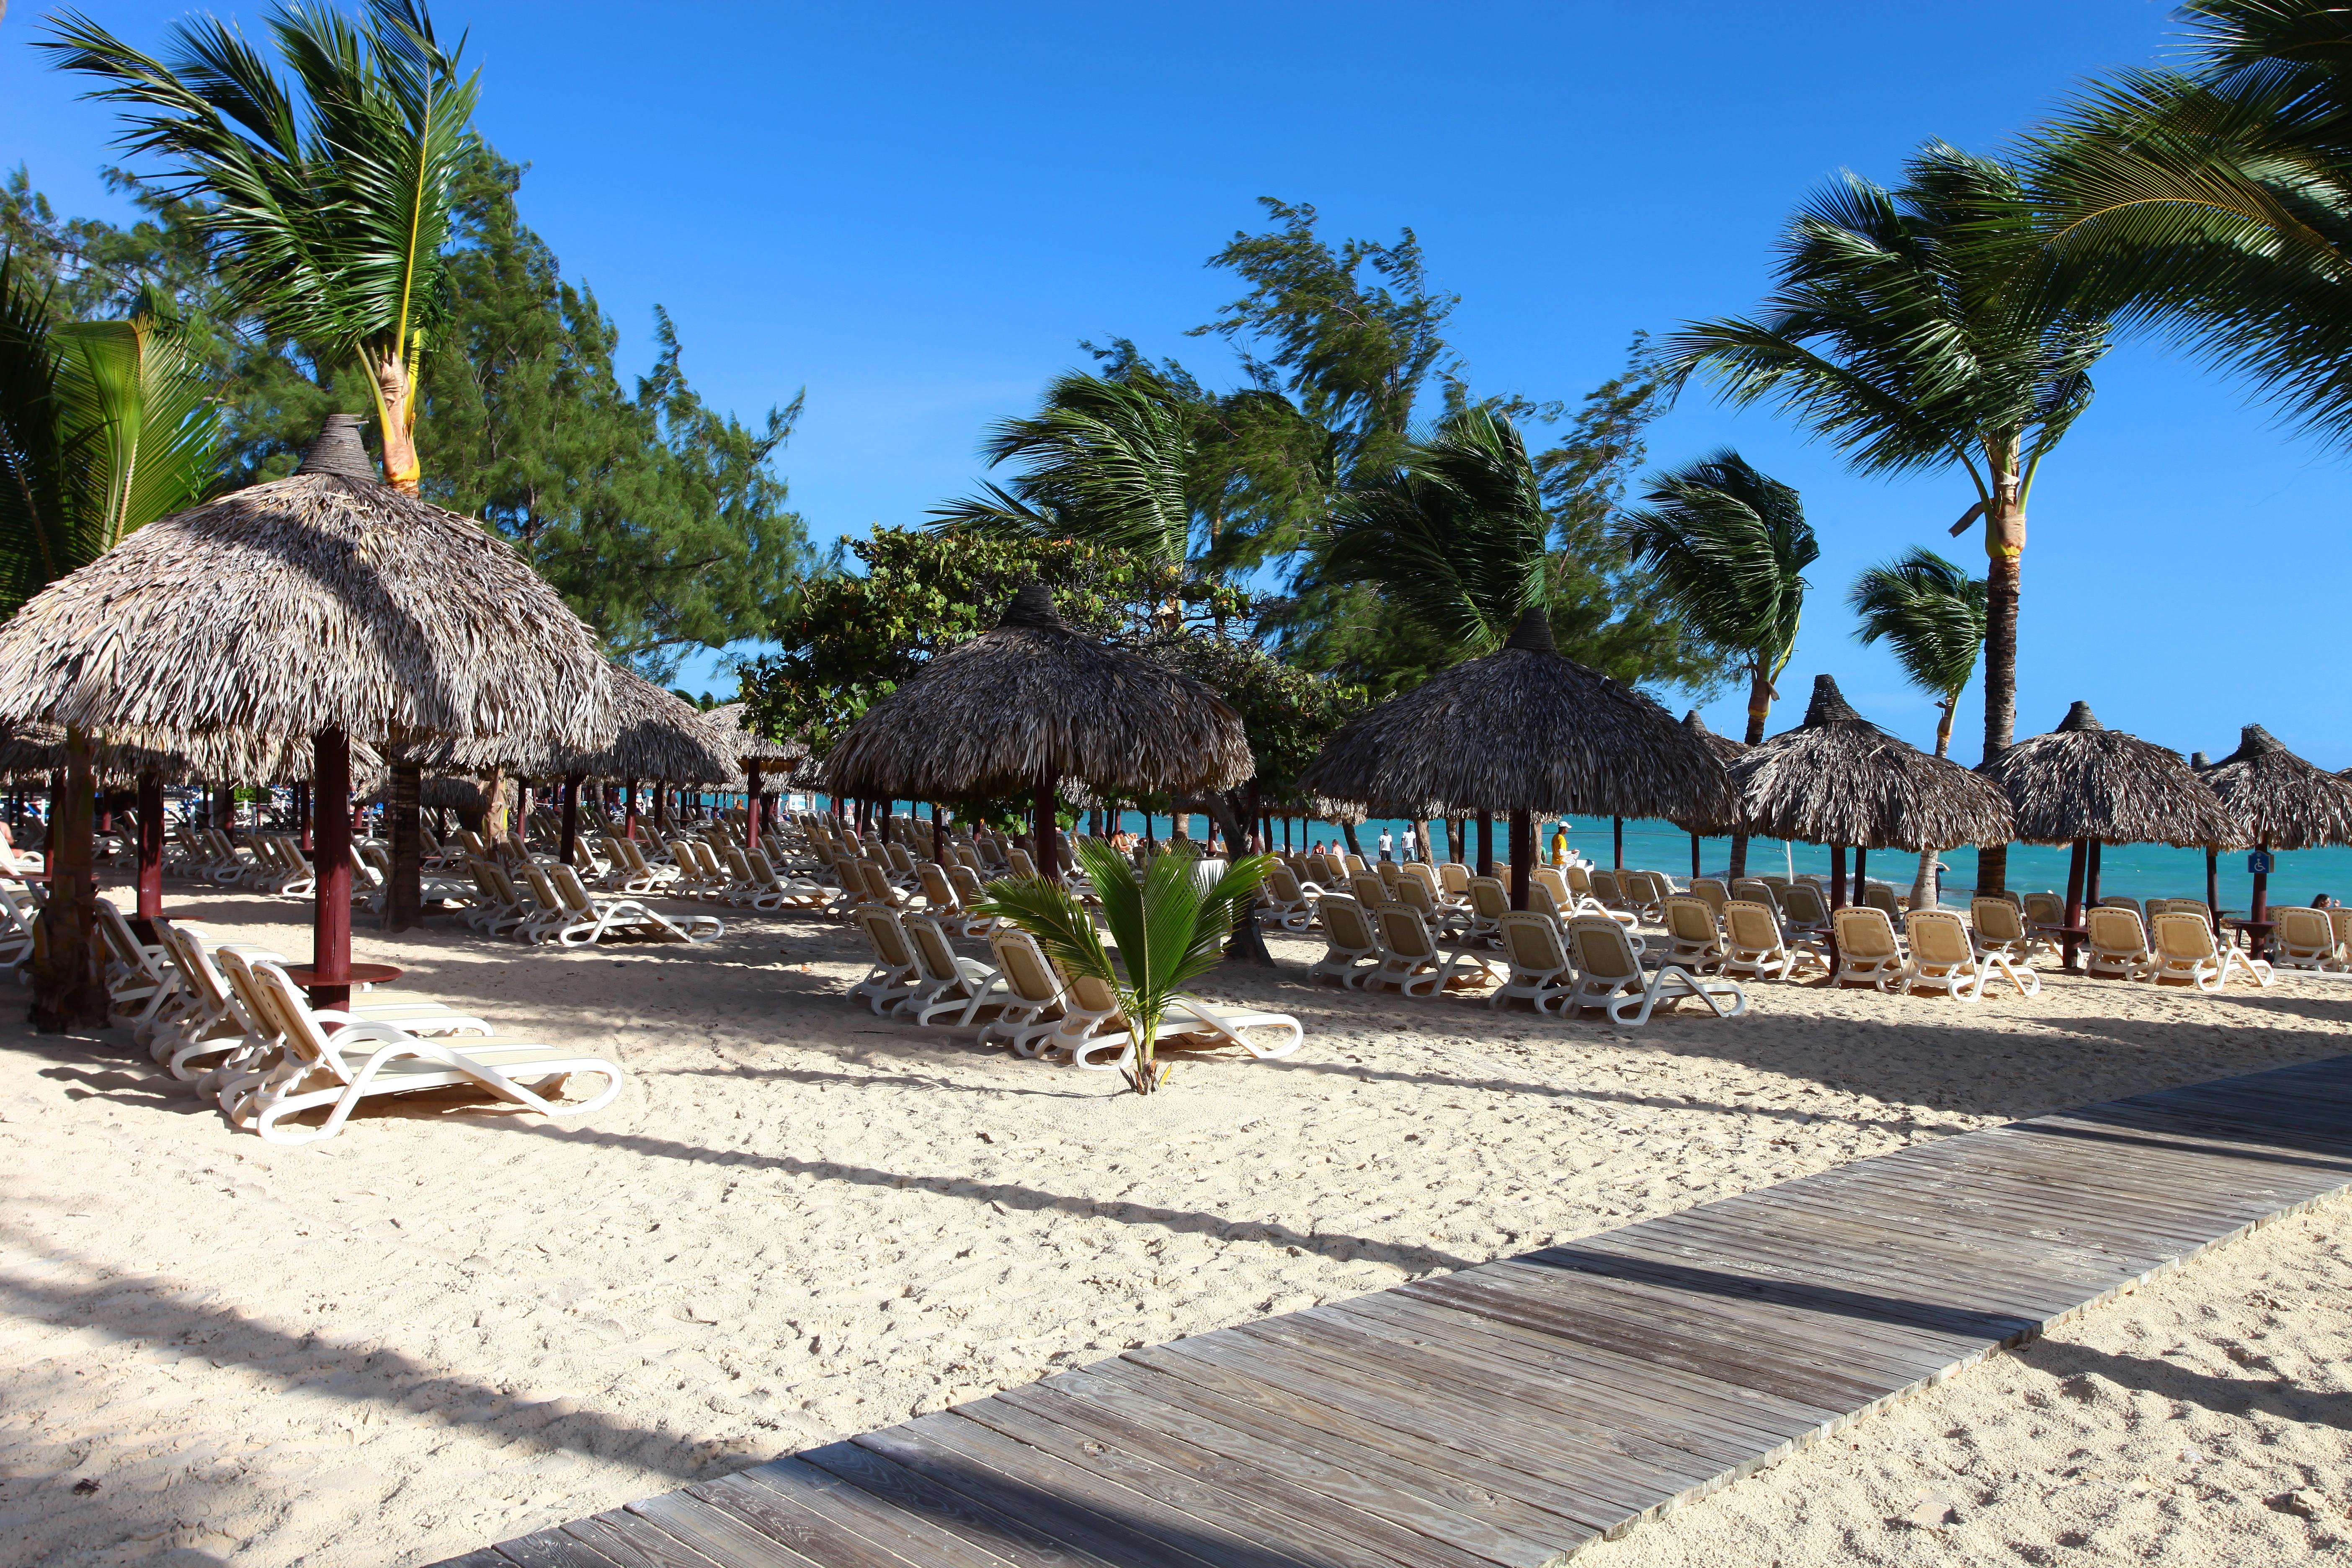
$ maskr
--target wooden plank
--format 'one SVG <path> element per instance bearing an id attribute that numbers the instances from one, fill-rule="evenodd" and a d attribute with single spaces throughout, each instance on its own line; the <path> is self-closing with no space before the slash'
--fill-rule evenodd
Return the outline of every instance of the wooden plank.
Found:
<path id="1" fill-rule="evenodd" d="M 1198 1568 L 1203 1559 L 1156 1537 L 1115 1500 L 1108 1515 L 1053 1481 L 1041 1481 L 1032 1473 L 1006 1474 L 940 1440 L 934 1418 L 927 1416 L 852 1439 L 941 1485 L 961 1492 L 1118 1568 Z"/>
<path id="2" fill-rule="evenodd" d="M 1499 1519 L 1547 1514 L 1596 1536 L 1624 1514 L 1620 1506 L 1580 1491 L 1559 1478 L 1500 1474 L 1485 1459 L 1357 1416 L 1349 1411 L 1307 1398 L 1288 1385 L 1270 1384 L 1215 1361 L 1177 1354 L 1166 1347 L 1149 1347 L 1090 1367 L 1090 1374 L 1123 1381 L 1179 1408 L 1192 1409 L 1344 1464 L 1364 1454 L 1363 1474 L 1391 1474 L 1385 1467 L 1408 1466 L 1419 1476 L 1437 1478 L 1433 1489 L 1426 1481 L 1400 1482 L 1454 1508 L 1493 1510 Z M 1542 1533 L 1539 1521 L 1527 1527 Z"/>
<path id="3" fill-rule="evenodd" d="M 775 1489 L 735 1476 L 684 1488 L 686 1494 L 733 1516 L 761 1534 L 830 1568 L 909 1568 L 918 1562 L 868 1540 Z"/>
<path id="4" fill-rule="evenodd" d="M 895 1506 L 888 1505 L 831 1473 L 794 1457 L 786 1457 L 727 1478 L 728 1481 L 789 1499 L 793 1504 L 850 1532 L 888 1549 L 899 1558 L 933 1568 L 1009 1568 L 1006 1559 Z M 730 1497 L 718 1495 L 715 1481 L 710 1501 L 731 1508 Z"/>
<path id="5" fill-rule="evenodd" d="M 1275 1437 L 1145 1394 L 1139 1384 L 1163 1393 L 1179 1385 L 1130 1363 L 1112 1362 L 1106 1366 L 1129 1370 L 1132 1378 L 1113 1378 L 1082 1371 L 1054 1379 L 1054 1394 L 1077 1396 L 1143 1430 L 1165 1432 L 1220 1458 L 1251 1466 L 1298 1490 L 1312 1490 L 1496 1563 L 1544 1563 L 1591 1540 L 1595 1532 L 1486 1493 L 1480 1503 L 1465 1506 L 1457 1500 L 1461 1489 L 1427 1471 L 1352 1445 L 1344 1462 L 1323 1452 L 1336 1442 L 1327 1435 L 1297 1429 Z"/>
<path id="6" fill-rule="evenodd" d="M 870 1448 L 845 1440 L 803 1451 L 795 1458 L 854 1485 L 880 1509 L 921 1520 L 998 1556 L 1016 1568 L 1117 1568 L 1111 1561 L 1064 1543 L 1021 1519 L 999 1511 L 898 1464 Z"/>
<path id="7" fill-rule="evenodd" d="M 559 1529 L 552 1529 L 499 1543 L 497 1552 L 518 1568 L 614 1568 L 611 1558 Z"/>
<path id="8" fill-rule="evenodd" d="M 1098 1465 L 1076 1465 L 1066 1453 L 1052 1456 L 1024 1441 L 1009 1438 L 952 1409 L 907 1423 L 928 1437 L 1027 1486 L 1054 1492 L 1097 1515 L 1146 1533 L 1161 1547 L 1216 1568 L 1316 1568 L 1317 1555 L 1244 1536 L 1213 1518 L 1206 1518 L 1108 1476 Z M 1199 1488 L 1182 1489 L 1210 1504 L 1214 1513 L 1213 1500 Z M 1137 1476 L 1150 1485 L 1150 1476 Z"/>
<path id="9" fill-rule="evenodd" d="M 485 1547 L 469 1552 L 459 1557 L 443 1560 L 431 1568 L 511 1568 L 512 1560 L 500 1555 L 495 1548 Z"/>
<path id="10" fill-rule="evenodd" d="M 835 1568 L 830 1564 L 806 1556 L 768 1538 L 734 1516 L 681 1492 L 671 1492 L 626 1504 L 625 1511 L 729 1568 Z"/>
<path id="11" fill-rule="evenodd" d="M 686 1545 L 649 1521 L 616 1509 L 562 1527 L 567 1534 L 588 1544 L 623 1568 L 715 1568 L 711 1559 Z"/>

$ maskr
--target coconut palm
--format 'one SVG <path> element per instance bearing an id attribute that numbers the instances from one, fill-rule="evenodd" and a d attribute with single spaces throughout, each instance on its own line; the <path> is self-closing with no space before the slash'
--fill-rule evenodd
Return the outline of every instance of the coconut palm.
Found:
<path id="1" fill-rule="evenodd" d="M 1145 380 L 1115 381 L 1072 373 L 1050 383 L 1041 412 L 1000 422 L 982 448 L 990 466 L 1018 460 L 1024 468 L 1008 488 L 988 483 L 982 496 L 961 499 L 931 511 L 939 525 L 1055 538 L 1076 537 L 1178 566 L 1188 558 L 1193 513 L 1187 483 L 1194 455 L 1192 413 L 1162 387 Z"/>
<path id="2" fill-rule="evenodd" d="M 1237 917 L 1244 917 L 1274 857 L 1250 854 L 1234 859 L 1213 885 L 1200 875 L 1199 863 L 1188 849 L 1172 849 L 1157 856 L 1140 879 L 1125 857 L 1099 838 L 1080 839 L 1076 853 L 1099 901 L 1117 955 L 1107 949 L 1083 901 L 1046 878 L 1000 880 L 988 886 L 989 898 L 975 912 L 1012 921 L 1031 934 L 1066 975 L 1096 979 L 1113 991 L 1136 1046 L 1135 1061 L 1126 1076 L 1136 1092 L 1152 1092 L 1165 1080 L 1166 1070 L 1154 1060 L 1158 1030 L 1171 1003 L 1187 983 L 1216 966 Z"/>
<path id="3" fill-rule="evenodd" d="M 1466 658 L 1494 652 L 1510 636 L 1525 610 L 1548 600 L 1550 520 L 1544 508 L 1541 485 L 1520 435 L 1507 416 L 1474 405 L 1448 416 L 1429 438 L 1406 447 L 1395 469 L 1354 488 L 1340 499 L 1311 571 L 1326 584 L 1366 583 Z"/>
<path id="4" fill-rule="evenodd" d="M 215 479 L 216 415 L 199 368 L 180 334 L 144 296 L 129 320 L 58 325 L 49 321 L 47 300 L 26 285 L 8 256 L 0 253 L 0 616 L 12 613 L 43 585 L 94 560 L 143 524 L 194 504 Z M 89 734 L 68 730 L 66 782 L 50 842 L 51 896 L 43 912 L 46 955 L 35 976 L 34 1018 L 43 1027 L 104 1024 L 107 1004 L 95 940 Z"/>
<path id="5" fill-rule="evenodd" d="M 1645 493 L 1646 506 L 1622 514 L 1612 527 L 1612 537 L 1634 564 L 1648 570 L 1661 593 L 1701 636 L 1736 658 L 1750 678 L 1744 744 L 1762 742 L 1777 681 L 1793 654 L 1807 583 L 1801 573 L 1818 558 L 1819 546 L 1794 488 L 1765 476 L 1727 447 L 1654 479 Z M 1745 874 L 1748 836 L 1734 833 L 1729 874 Z"/>
<path id="6" fill-rule="evenodd" d="M 1934 755 L 1947 757 L 1958 699 L 1971 679 L 1985 637 L 1987 584 L 1969 577 L 1963 567 L 1921 547 L 1902 558 L 1864 570 L 1849 591 L 1848 603 L 1860 617 L 1856 636 L 1865 647 L 1886 640 L 1911 682 L 1934 697 L 1939 710 Z M 1932 907 L 1937 849 L 1923 849 L 1913 895 L 1914 908 Z"/>
<path id="7" fill-rule="evenodd" d="M 181 21 L 163 60 L 136 51 L 84 15 L 68 10 L 57 19 L 49 47 L 61 68 L 89 74 L 103 83 L 88 96 L 125 106 L 124 148 L 171 159 L 238 300 L 274 334 L 299 342 L 330 365 L 356 364 L 374 400 L 388 483 L 414 493 L 422 469 L 414 437 L 423 353 L 442 305 L 454 181 L 470 148 L 478 76 L 458 77 L 460 46 L 444 50 L 422 0 L 369 0 L 359 23 L 316 5 L 279 5 L 267 24 L 291 89 L 234 26 L 208 16 Z"/>
<path id="8" fill-rule="evenodd" d="M 1666 343 L 1667 364 L 1678 385 L 1704 373 L 1733 404 L 1772 403 L 1844 452 L 1858 470 L 1890 475 L 1962 470 L 1976 496 L 1953 531 L 1982 520 L 1989 559 L 1984 754 L 1997 757 L 2013 740 L 2018 598 L 2028 501 L 2042 464 L 2091 401 L 2090 369 L 2107 349 L 2106 323 L 2067 289 L 2068 275 L 2038 260 L 2047 254 L 2032 235 L 2011 228 L 2024 195 L 2018 174 L 2001 163 L 1931 142 L 1906 163 L 1904 184 L 1891 190 L 1850 174 L 1801 207 L 1782 245 L 1777 286 L 1759 316 L 1688 323 Z M 1980 846 L 1980 885 L 1996 890 L 2005 883 L 2006 846 Z"/>
<path id="9" fill-rule="evenodd" d="M 2055 122 L 2029 139 L 2025 157 L 2041 226 L 2080 289 L 2097 290 L 2121 323 L 2148 323 L 2271 391 L 2295 417 L 2338 444 L 2352 437 L 2352 11 L 2317 0 L 2192 0 L 2181 8 L 2199 49 L 2192 70 L 2127 70 L 2088 89 Z"/>

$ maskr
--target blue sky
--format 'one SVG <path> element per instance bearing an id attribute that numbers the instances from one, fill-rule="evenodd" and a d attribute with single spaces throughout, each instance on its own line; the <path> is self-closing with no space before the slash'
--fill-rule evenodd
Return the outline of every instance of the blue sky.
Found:
<path id="1" fill-rule="evenodd" d="M 748 418 L 806 388 L 809 410 L 781 466 L 817 537 L 920 520 L 925 507 L 973 483 L 982 426 L 1030 405 L 1047 376 L 1084 361 L 1076 340 L 1122 333 L 1219 383 L 1232 376 L 1223 346 L 1182 336 L 1237 290 L 1202 259 L 1257 215 L 1258 195 L 1317 203 L 1332 237 L 1418 231 L 1438 281 L 1464 296 L 1451 330 L 1475 390 L 1573 398 L 1615 371 L 1633 331 L 1748 308 L 1765 286 L 1773 237 L 1795 200 L 1842 167 L 1885 179 L 1925 137 L 1993 151 L 2091 72 L 2156 59 L 2178 42 L 2168 8 L 2141 0 L 1979 4 L 1960 25 L 1948 8 L 1872 5 L 667 5 L 442 3 L 436 16 L 485 68 L 481 130 L 507 155 L 530 163 L 523 212 L 624 329 L 625 363 L 643 368 L 656 302 L 674 313 L 697 384 Z M 2352 764 L 2335 642 L 2352 548 L 2341 521 L 2351 489 L 2343 458 L 2283 429 L 2242 390 L 2151 342 L 2110 356 L 2095 405 L 2047 467 L 2033 500 L 2024 587 L 2019 732 L 2046 730 L 2081 696 L 2111 725 L 2218 756 L 2254 721 L 2326 766 Z M 1793 705 L 1827 669 L 1864 713 L 1925 744 L 1935 716 L 1883 653 L 1856 647 L 1843 593 L 1858 569 L 1923 542 L 1980 563 L 1978 540 L 1944 534 L 1973 494 L 1958 474 L 1893 484 L 1859 479 L 1768 414 L 1730 415 L 1696 393 L 1653 430 L 1653 463 L 1677 463 L 1726 442 L 1802 491 L 1823 545 L 1800 649 L 1782 689 Z M 27 47 L 41 11 L 21 0 L 0 26 L 0 164 L 22 163 L 67 212 L 113 213 L 97 176 L 111 122 Z M 154 44 L 182 5 L 91 0 L 92 13 L 134 43 Z M 1982 721 L 1972 699 L 1961 711 L 1954 754 L 1976 761 Z M 1738 731 L 1740 701 L 1729 695 L 1706 710 L 1718 730 Z"/>

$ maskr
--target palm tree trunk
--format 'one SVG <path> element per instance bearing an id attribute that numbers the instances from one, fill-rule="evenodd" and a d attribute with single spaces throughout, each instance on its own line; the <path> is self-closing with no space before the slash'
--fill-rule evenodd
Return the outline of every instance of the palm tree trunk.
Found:
<path id="1" fill-rule="evenodd" d="M 1984 648 L 1985 734 L 1983 762 L 1992 762 L 2013 743 L 2018 625 L 2025 512 L 2013 503 L 1997 500 L 1987 511 L 1985 526 L 1989 555 L 1986 635 Z M 2006 887 L 2007 844 L 1978 847 L 1977 891 L 1980 894 L 1997 893 Z"/>
<path id="2" fill-rule="evenodd" d="M 45 952 L 35 966 L 31 1023 L 37 1030 L 58 1033 L 106 1026 L 109 1005 L 96 930 L 92 824 L 92 789 L 88 733 L 79 728 L 68 728 L 66 773 L 53 810 L 48 846 L 49 899 L 38 918 L 45 931 Z"/>
<path id="3" fill-rule="evenodd" d="M 1224 951 L 1224 957 L 1263 967 L 1276 968 L 1276 961 L 1265 942 L 1263 931 L 1257 921 L 1253 900 L 1245 900 L 1236 906 L 1234 928 Z M 1207 791 L 1204 802 L 1213 821 L 1226 838 L 1229 857 L 1238 857 L 1244 841 L 1240 830 L 1240 814 L 1235 798 L 1239 791 Z"/>
<path id="4" fill-rule="evenodd" d="M 1940 900 L 1937 868 L 1940 847 L 1929 846 L 1923 847 L 1912 893 L 1911 907 L 1916 910 L 1936 908 Z M 1934 754 L 1940 759 L 1948 758 L 1958 693 L 1953 690 L 1940 702 L 1941 712 L 1937 730 Z"/>
<path id="5" fill-rule="evenodd" d="M 377 407 L 386 482 L 394 489 L 413 495 L 418 491 L 422 466 L 412 429 L 415 390 L 409 365 L 395 353 L 381 360 L 370 355 L 367 366 Z"/>
<path id="6" fill-rule="evenodd" d="M 1764 740 L 1772 698 L 1772 685 L 1767 670 L 1759 661 L 1751 667 L 1751 684 L 1747 711 L 1746 744 L 1752 747 Z M 1732 835 L 1727 879 L 1736 879 L 1747 874 L 1748 835 L 1736 829 Z"/>

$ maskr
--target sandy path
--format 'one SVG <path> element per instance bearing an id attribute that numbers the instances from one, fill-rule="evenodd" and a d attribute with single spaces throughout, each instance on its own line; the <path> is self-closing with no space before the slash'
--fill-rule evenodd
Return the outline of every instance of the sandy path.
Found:
<path id="1" fill-rule="evenodd" d="M 2074 981 L 1980 1006 L 1763 986 L 1747 1020 L 1667 1017 L 1641 1031 L 1311 989 L 1295 978 L 1316 948 L 1277 942 L 1290 978 L 1220 974 L 1209 991 L 1297 1011 L 1310 1039 L 1286 1063 L 1188 1062 L 1161 1097 L 877 1019 L 839 996 L 863 971 L 849 934 L 806 917 L 736 917 L 712 948 L 553 953 L 446 931 L 360 943 L 361 956 L 408 966 L 402 991 L 482 1010 L 508 1034 L 616 1050 L 634 1077 L 619 1102 L 584 1121 L 552 1126 L 457 1098 L 363 1112 L 331 1143 L 284 1150 L 236 1133 L 114 1035 L 87 1042 L 0 1026 L 0 1563 L 418 1563 L 787 1450 L 883 1425 L 1100 1355 L 1560 1240 L 1948 1132 L 2112 1096 L 2346 1051 L 2352 986 L 2313 979 L 2212 998 Z M 2131 1390 L 2033 1408 L 2024 1394 L 2075 1376 L 2055 1344 L 1974 1373 L 1829 1454 L 1801 1457 L 1607 1550 L 1697 1564 L 1771 1534 L 1789 1562 L 1874 1561 L 1977 1541 L 2027 1483 L 1989 1506 L 1965 1488 L 1950 1531 L 1886 1526 L 1887 1497 L 1954 1487 L 1951 1455 L 1966 1449 L 1988 1477 L 2080 1471 L 2128 1487 L 2156 1439 L 2122 1405 L 2168 1396 Z M 2276 1497 L 2352 1470 L 2341 1384 L 2305 1377 L 2341 1351 L 2346 1319 L 2304 1291 L 2246 1282 L 2344 1266 L 2308 1221 L 2165 1283 L 2197 1330 L 2199 1373 L 2258 1387 L 2272 1373 L 2213 1356 L 2269 1356 L 2315 1401 L 2312 1413 L 2216 1395 L 2196 1417 L 2231 1455 L 2231 1498 Z M 2329 1526 L 2252 1501 L 2258 1535 L 2214 1504 L 2175 1510 L 2161 1539 L 2181 1560 L 2263 1562 L 2320 1549 Z M 174 914 L 307 955 L 302 905 L 173 889 Z M 1929 1440 L 1935 1404 L 1971 1399 L 1970 1439 Z M 2131 1303 L 2080 1331 L 2105 1335 Z"/>

